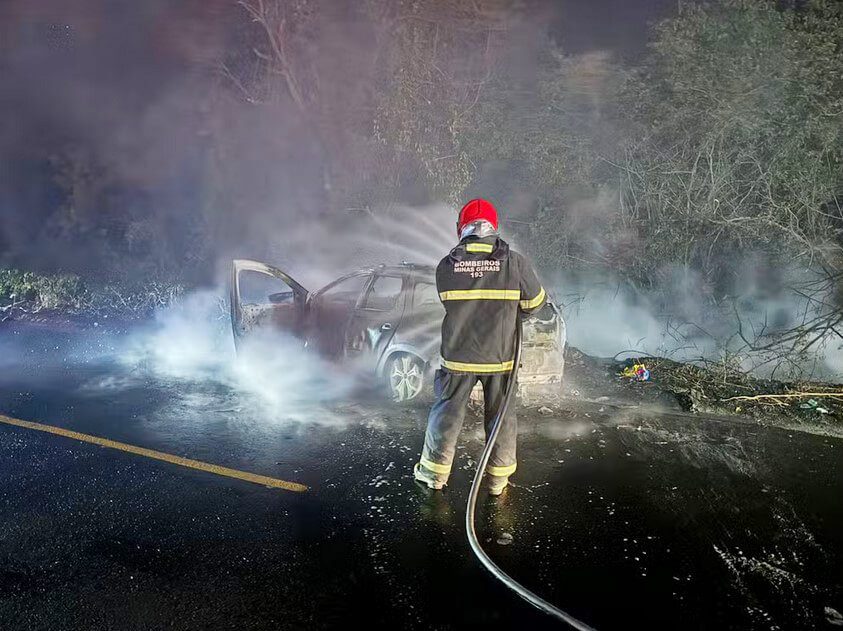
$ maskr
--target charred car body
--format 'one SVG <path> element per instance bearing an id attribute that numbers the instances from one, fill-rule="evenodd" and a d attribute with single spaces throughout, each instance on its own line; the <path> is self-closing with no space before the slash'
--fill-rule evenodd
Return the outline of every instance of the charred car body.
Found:
<path id="1" fill-rule="evenodd" d="M 394 401 L 406 401 L 415 398 L 431 380 L 431 372 L 439 366 L 439 352 L 444 311 L 436 287 L 433 267 L 410 264 L 359 269 L 335 280 L 315 292 L 310 292 L 282 270 L 260 261 L 233 260 L 230 292 L 231 321 L 236 346 L 251 333 L 263 330 L 282 331 L 300 339 L 304 345 L 326 357 L 338 360 L 368 360 L 375 376 L 383 382 Z M 560 388 L 564 367 L 565 324 L 557 305 L 549 300 L 544 308 L 524 321 L 523 350 L 518 389 L 527 396 Z M 258 291 L 247 291 L 248 285 L 258 285 Z"/>

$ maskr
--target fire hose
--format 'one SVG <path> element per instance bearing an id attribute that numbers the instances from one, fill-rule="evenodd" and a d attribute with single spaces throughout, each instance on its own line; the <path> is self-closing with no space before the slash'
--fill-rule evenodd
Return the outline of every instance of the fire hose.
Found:
<path id="1" fill-rule="evenodd" d="M 516 324 L 514 366 L 504 394 L 503 400 L 498 410 L 488 435 L 485 448 L 480 458 L 469 493 L 466 511 L 466 532 L 471 549 L 485 568 L 498 580 L 536 608 L 580 631 L 594 631 L 596 630 L 545 600 L 516 581 L 495 564 L 482 548 L 478 540 L 474 525 L 476 504 L 481 482 L 503 421 L 516 389 L 516 383 L 522 348 L 522 329 L 520 316 Z"/>

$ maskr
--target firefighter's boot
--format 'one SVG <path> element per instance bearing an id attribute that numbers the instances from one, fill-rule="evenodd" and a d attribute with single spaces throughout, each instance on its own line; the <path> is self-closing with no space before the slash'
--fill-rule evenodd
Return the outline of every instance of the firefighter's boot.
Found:
<path id="1" fill-rule="evenodd" d="M 414 467 L 413 474 L 415 480 L 425 485 L 430 489 L 435 490 L 441 490 L 445 485 L 447 481 L 439 477 L 434 473 L 430 471 L 419 463 L 416 463 Z"/>
<path id="2" fill-rule="evenodd" d="M 509 476 L 500 476 L 488 475 L 488 491 L 490 495 L 495 496 L 501 495 L 506 487 L 508 486 Z"/>

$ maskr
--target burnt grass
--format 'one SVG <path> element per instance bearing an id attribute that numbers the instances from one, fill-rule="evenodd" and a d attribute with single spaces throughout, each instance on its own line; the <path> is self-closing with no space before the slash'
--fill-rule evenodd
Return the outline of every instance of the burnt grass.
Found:
<path id="1" fill-rule="evenodd" d="M 563 395 L 565 399 L 608 404 L 625 405 L 694 414 L 737 417 L 760 424 L 799 428 L 820 433 L 843 433 L 843 385 L 817 381 L 797 381 L 789 382 L 758 378 L 715 363 L 704 365 L 677 362 L 666 358 L 642 357 L 620 361 L 589 356 L 569 346 L 566 350 L 566 368 Z M 644 364 L 651 373 L 648 381 L 639 381 L 623 376 L 623 369 L 636 364 Z"/>

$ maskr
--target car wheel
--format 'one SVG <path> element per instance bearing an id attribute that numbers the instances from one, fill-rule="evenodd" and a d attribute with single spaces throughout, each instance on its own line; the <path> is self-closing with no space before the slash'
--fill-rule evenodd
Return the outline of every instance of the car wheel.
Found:
<path id="1" fill-rule="evenodd" d="M 402 402 L 412 400 L 420 394 L 424 386 L 424 364 L 421 359 L 411 354 L 399 353 L 388 360 L 385 373 L 390 395 L 395 402 Z"/>

